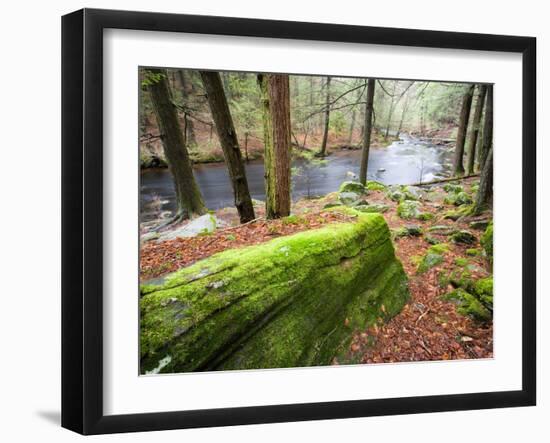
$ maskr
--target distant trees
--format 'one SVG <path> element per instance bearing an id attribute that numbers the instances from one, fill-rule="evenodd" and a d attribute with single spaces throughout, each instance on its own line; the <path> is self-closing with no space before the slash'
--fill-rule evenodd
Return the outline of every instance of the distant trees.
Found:
<path id="1" fill-rule="evenodd" d="M 479 167 L 482 171 L 484 166 L 487 156 L 488 157 L 489 150 L 492 145 L 493 141 L 493 85 L 487 85 L 487 91 L 485 117 L 483 129 L 482 143 L 480 149 L 480 156 Z"/>
<path id="2" fill-rule="evenodd" d="M 194 214 L 203 215 L 206 211 L 200 191 L 195 180 L 185 138 L 185 133 L 182 129 L 179 122 L 176 108 L 173 102 L 172 93 L 168 81 L 167 71 L 163 69 L 151 69 L 146 71 L 142 85 L 146 87 L 149 93 L 160 134 L 165 156 L 174 180 L 177 211 L 173 221 L 188 218 Z"/>
<path id="3" fill-rule="evenodd" d="M 264 157 L 266 200 L 266 217 L 270 219 L 284 217 L 290 214 L 290 189 L 291 160 L 290 145 L 291 129 L 289 79 L 288 75 L 268 74 L 259 74 L 257 78 L 261 95 L 261 104 L 263 119 L 264 137 Z"/>
<path id="4" fill-rule="evenodd" d="M 464 150 L 468 126 L 473 94 L 475 85 L 471 85 L 467 86 L 462 99 L 462 104 L 458 129 L 454 157 L 453 168 L 454 176 L 463 175 L 465 171 L 463 163 Z"/>
<path id="5" fill-rule="evenodd" d="M 366 183 L 367 177 L 368 161 L 370 148 L 372 127 L 373 109 L 375 86 L 376 79 L 369 79 L 367 83 L 367 97 L 365 107 L 365 126 L 363 137 L 363 144 L 360 169 L 359 180 L 364 186 Z"/>
<path id="6" fill-rule="evenodd" d="M 207 98 L 225 160 L 228 168 L 230 180 L 232 185 L 235 205 L 238 211 L 241 223 L 253 220 L 255 216 L 242 157 L 236 133 L 224 90 L 221 78 L 219 72 L 207 71 L 200 71 L 200 75 L 205 88 Z"/>
<path id="7" fill-rule="evenodd" d="M 487 85 L 487 92 L 485 116 L 481 149 L 481 158 L 480 163 L 481 177 L 478 191 L 473 209 L 473 214 L 479 214 L 490 206 L 493 196 L 493 85 Z"/>

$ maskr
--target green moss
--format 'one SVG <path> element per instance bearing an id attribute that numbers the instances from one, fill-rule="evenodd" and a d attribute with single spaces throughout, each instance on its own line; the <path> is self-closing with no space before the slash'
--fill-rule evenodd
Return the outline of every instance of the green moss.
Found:
<path id="1" fill-rule="evenodd" d="M 420 220 L 425 221 L 432 220 L 435 216 L 434 214 L 426 212 L 419 214 L 417 218 Z"/>
<path id="2" fill-rule="evenodd" d="M 419 209 L 420 203 L 416 201 L 408 200 L 404 200 L 399 203 L 397 208 L 397 212 L 398 216 L 404 219 L 410 219 L 417 218 L 421 213 Z"/>
<path id="3" fill-rule="evenodd" d="M 424 238 L 426 242 L 430 244 L 431 245 L 436 245 L 441 243 L 442 242 L 438 239 L 432 236 L 428 235 L 427 234 Z"/>
<path id="4" fill-rule="evenodd" d="M 455 210 L 450 210 L 444 213 L 443 216 L 444 219 L 450 219 L 454 221 L 458 220 L 458 219 L 471 213 L 471 206 L 467 205 L 464 205 Z"/>
<path id="5" fill-rule="evenodd" d="M 395 238 L 406 237 L 411 237 L 420 236 L 424 233 L 421 227 L 417 225 L 405 225 L 398 229 L 393 231 L 394 232 L 394 236 Z"/>
<path id="6" fill-rule="evenodd" d="M 451 240 L 455 243 L 473 244 L 477 241 L 476 237 L 470 232 L 466 230 L 459 230 L 451 235 Z"/>
<path id="7" fill-rule="evenodd" d="M 468 265 L 468 263 L 469 263 L 467 259 L 462 257 L 458 257 L 454 259 L 454 263 L 458 266 L 464 267 Z"/>
<path id="8" fill-rule="evenodd" d="M 444 253 L 449 251 L 450 250 L 450 246 L 448 244 L 444 243 L 441 243 L 434 245 L 429 248 L 429 251 L 438 254 L 444 254 Z"/>
<path id="9" fill-rule="evenodd" d="M 366 204 L 362 204 L 360 205 L 354 206 L 354 209 L 361 212 L 368 213 L 384 213 L 388 211 L 390 207 L 384 204 L 372 204 L 364 205 Z"/>
<path id="10" fill-rule="evenodd" d="M 160 372 L 305 366 L 329 364 L 333 357 L 345 349 L 354 329 L 364 328 L 382 319 L 386 320 L 398 313 L 408 298 L 407 279 L 400 262 L 396 259 L 386 222 L 380 214 L 365 214 L 346 208 L 333 209 L 356 216 L 355 223 L 339 223 L 277 239 L 260 245 L 225 251 L 178 271 L 166 279 L 163 285 L 147 291 L 140 301 L 141 315 L 140 341 L 141 371 L 145 372 L 157 367 L 169 356 L 170 360 Z"/>
<path id="11" fill-rule="evenodd" d="M 293 214 L 288 216 L 281 219 L 283 225 L 293 225 L 302 224 L 306 221 L 305 220 L 304 218 Z"/>
<path id="12" fill-rule="evenodd" d="M 465 192 L 460 192 L 456 193 L 451 193 L 444 199 L 444 203 L 457 206 L 468 205 L 473 203 L 472 197 L 468 194 Z"/>
<path id="13" fill-rule="evenodd" d="M 492 263 L 493 257 L 493 222 L 491 222 L 488 226 L 485 232 L 482 236 L 480 240 L 481 244 L 483 247 L 487 256 Z"/>
<path id="14" fill-rule="evenodd" d="M 471 248 L 472 249 L 468 249 L 465 251 L 467 255 L 472 256 L 476 256 L 480 255 L 481 251 L 479 249 Z"/>
<path id="15" fill-rule="evenodd" d="M 463 192 L 464 190 L 464 188 L 460 185 L 450 183 L 443 185 L 443 188 L 446 192 L 451 193 L 456 193 Z"/>
<path id="16" fill-rule="evenodd" d="M 441 297 L 443 299 L 457 304 L 457 312 L 462 315 L 470 317 L 478 321 L 482 321 L 483 322 L 488 321 L 493 317 L 491 312 L 478 298 L 461 288 L 459 288 L 446 294 Z"/>
<path id="17" fill-rule="evenodd" d="M 492 276 L 487 278 L 477 280 L 474 285 L 474 291 L 476 295 L 479 299 L 488 309 L 493 310 L 493 280 Z"/>
<path id="18" fill-rule="evenodd" d="M 350 192 L 358 194 L 366 194 L 367 192 L 367 188 L 362 184 L 358 182 L 350 181 L 345 181 L 340 185 L 339 192 L 342 193 Z"/>
<path id="19" fill-rule="evenodd" d="M 386 185 L 376 181 L 368 181 L 366 187 L 368 191 L 382 191 L 386 189 Z"/>

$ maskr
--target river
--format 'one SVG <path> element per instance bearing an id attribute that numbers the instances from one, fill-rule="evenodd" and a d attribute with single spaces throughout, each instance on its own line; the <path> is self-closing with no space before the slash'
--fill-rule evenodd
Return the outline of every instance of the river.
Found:
<path id="1" fill-rule="evenodd" d="M 367 179 L 380 181 L 385 184 L 409 184 L 421 181 L 425 182 L 449 175 L 452 156 L 452 149 L 447 146 L 440 146 L 421 141 L 406 134 L 385 148 L 370 149 Z M 320 196 L 337 190 L 342 182 L 350 179 L 350 174 L 358 174 L 361 154 L 361 150 L 337 151 L 326 158 L 325 165 L 309 165 L 301 161 L 294 161 L 293 168 L 298 171 L 292 178 L 292 200 L 310 196 Z M 170 172 L 166 169 L 143 170 L 140 177 L 140 202 L 141 222 L 156 219 L 160 212 L 175 210 L 174 188 Z M 195 165 L 194 172 L 206 206 L 213 210 L 233 205 L 233 195 L 225 163 Z M 246 169 L 249 188 L 253 199 L 264 200 L 264 174 L 263 161 L 259 160 L 248 163 Z"/>

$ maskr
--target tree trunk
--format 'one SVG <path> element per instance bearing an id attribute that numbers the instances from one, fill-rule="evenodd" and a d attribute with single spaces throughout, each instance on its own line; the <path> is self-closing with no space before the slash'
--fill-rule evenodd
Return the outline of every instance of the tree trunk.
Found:
<path id="1" fill-rule="evenodd" d="M 327 77 L 326 82 L 326 90 L 325 111 L 324 130 L 321 148 L 318 155 L 324 157 L 326 154 L 326 149 L 327 145 L 329 128 L 330 118 L 330 91 L 331 77 Z"/>
<path id="2" fill-rule="evenodd" d="M 290 146 L 291 130 L 290 115 L 289 82 L 288 75 L 258 74 L 258 81 L 261 93 L 261 98 L 264 132 L 264 157 L 266 200 L 266 218 L 271 219 L 283 217 L 290 215 Z"/>
<path id="3" fill-rule="evenodd" d="M 188 79 L 184 70 L 181 69 L 177 71 L 180 85 L 180 89 L 184 106 L 189 106 L 189 98 L 194 92 L 194 88 L 190 79 Z M 186 115 L 187 120 L 186 125 L 186 134 L 188 146 L 193 146 L 197 145 L 193 119 L 187 118 L 187 113 Z"/>
<path id="4" fill-rule="evenodd" d="M 474 88 L 474 85 L 470 85 L 466 91 L 463 97 L 462 105 L 457 136 L 453 168 L 454 176 L 463 175 L 465 171 L 463 164 L 464 149 L 469 119 Z"/>
<path id="5" fill-rule="evenodd" d="M 363 140 L 363 147 L 361 161 L 359 180 L 364 185 L 366 185 L 368 164 L 372 127 L 373 106 L 375 86 L 375 79 L 369 79 L 367 89 L 367 98 L 365 110 L 365 120 Z"/>
<path id="6" fill-rule="evenodd" d="M 480 170 L 483 170 L 486 159 L 493 142 L 493 85 L 488 85 L 487 88 L 486 106 L 485 111 L 485 117 L 483 131 L 483 139 L 481 147 L 480 160 L 480 165 L 479 163 Z"/>
<path id="7" fill-rule="evenodd" d="M 239 214 L 241 223 L 244 223 L 254 219 L 255 215 L 249 191 L 246 174 L 237 137 L 227 101 L 224 91 L 222 81 L 219 73 L 210 71 L 200 71 L 200 73 L 206 92 L 212 116 L 228 169 L 234 195 L 234 202 Z"/>
<path id="8" fill-rule="evenodd" d="M 493 147 L 491 146 L 487 155 L 483 168 L 476 200 L 473 211 L 473 215 L 478 215 L 482 212 L 490 207 L 493 195 Z"/>
<path id="9" fill-rule="evenodd" d="M 404 103 L 400 121 L 396 136 L 398 139 L 402 130 L 403 123 L 409 107 L 409 99 L 408 95 L 405 99 L 405 103 Z"/>
<path id="10" fill-rule="evenodd" d="M 192 166 L 187 149 L 184 136 L 179 122 L 176 109 L 172 101 L 172 95 L 168 83 L 167 71 L 163 69 L 150 69 L 149 72 L 154 76 L 147 87 L 150 94 L 160 133 L 166 159 L 173 177 L 175 187 L 177 208 L 176 218 L 187 218 L 194 214 L 203 215 L 206 211 L 200 192 L 193 175 Z"/>
<path id="11" fill-rule="evenodd" d="M 354 106 L 352 113 L 349 133 L 348 142 L 351 146 L 353 139 L 353 134 L 355 127 L 356 114 L 356 110 Z"/>
<path id="12" fill-rule="evenodd" d="M 478 86 L 478 96 L 475 108 L 471 130 L 469 137 L 469 155 L 468 155 L 466 172 L 468 175 L 473 174 L 474 170 L 474 166 L 476 155 L 476 149 L 478 137 L 480 131 L 480 127 L 482 112 L 484 104 L 487 86 L 482 84 Z"/>

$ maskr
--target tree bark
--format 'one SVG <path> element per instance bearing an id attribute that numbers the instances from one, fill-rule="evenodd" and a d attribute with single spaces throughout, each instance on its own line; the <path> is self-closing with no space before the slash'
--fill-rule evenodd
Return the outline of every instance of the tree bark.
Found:
<path id="1" fill-rule="evenodd" d="M 470 113 L 473 94 L 474 89 L 474 85 L 470 85 L 464 93 L 462 104 L 456 143 L 454 161 L 453 169 L 454 175 L 463 175 L 465 171 L 463 164 L 464 149 Z"/>
<path id="2" fill-rule="evenodd" d="M 479 163 L 480 170 L 484 170 L 484 165 L 490 149 L 493 143 L 493 85 L 487 85 L 487 92 L 484 124 L 483 131 L 483 135 L 480 156 L 480 165 Z"/>
<path id="3" fill-rule="evenodd" d="M 318 155 L 323 157 L 326 156 L 326 149 L 328 140 L 328 136 L 330 119 L 330 91 L 331 77 L 327 77 L 326 82 L 325 111 L 324 130 L 322 142 L 320 150 Z"/>
<path id="4" fill-rule="evenodd" d="M 187 149 L 184 136 L 178 118 L 176 109 L 172 101 L 172 95 L 169 87 L 167 73 L 165 69 L 150 69 L 149 72 L 154 75 L 147 87 L 150 94 L 160 133 L 165 156 L 174 180 L 177 208 L 176 218 L 189 218 L 192 214 L 203 215 L 206 211 L 200 192 L 193 175 L 192 166 Z"/>
<path id="5" fill-rule="evenodd" d="M 473 120 L 469 137 L 469 153 L 468 155 L 466 172 L 468 175 L 473 174 L 476 155 L 476 149 L 478 137 L 480 130 L 481 119 L 485 98 L 487 86 L 482 84 L 478 86 L 478 96 L 474 112 Z"/>
<path id="6" fill-rule="evenodd" d="M 368 163 L 371 138 L 373 109 L 375 85 L 375 79 L 369 79 L 367 87 L 367 97 L 365 109 L 365 121 L 363 139 L 363 145 L 359 179 L 362 184 L 366 186 Z"/>
<path id="7" fill-rule="evenodd" d="M 235 205 L 238 211 L 241 223 L 247 222 L 255 218 L 253 206 L 248 186 L 246 174 L 237 137 L 219 72 L 205 71 L 200 71 L 201 78 L 204 84 L 212 116 L 223 152 L 233 190 Z"/>
<path id="8" fill-rule="evenodd" d="M 189 98 L 194 92 L 194 88 L 191 80 L 187 76 L 183 69 L 180 69 L 177 71 L 179 80 L 182 99 L 184 105 L 189 105 Z M 186 136 L 187 142 L 189 146 L 194 146 L 197 144 L 193 120 L 187 117 L 186 113 Z"/>
<path id="9" fill-rule="evenodd" d="M 485 161 L 481 175 L 479 187 L 473 211 L 473 215 L 478 215 L 482 212 L 490 207 L 493 196 L 493 148 L 491 144 Z"/>
<path id="10" fill-rule="evenodd" d="M 266 200 L 266 218 L 271 219 L 283 217 L 290 215 L 290 156 L 291 127 L 290 116 L 289 81 L 288 75 L 258 74 L 258 83 L 260 88 L 264 131 L 264 157 Z"/>

